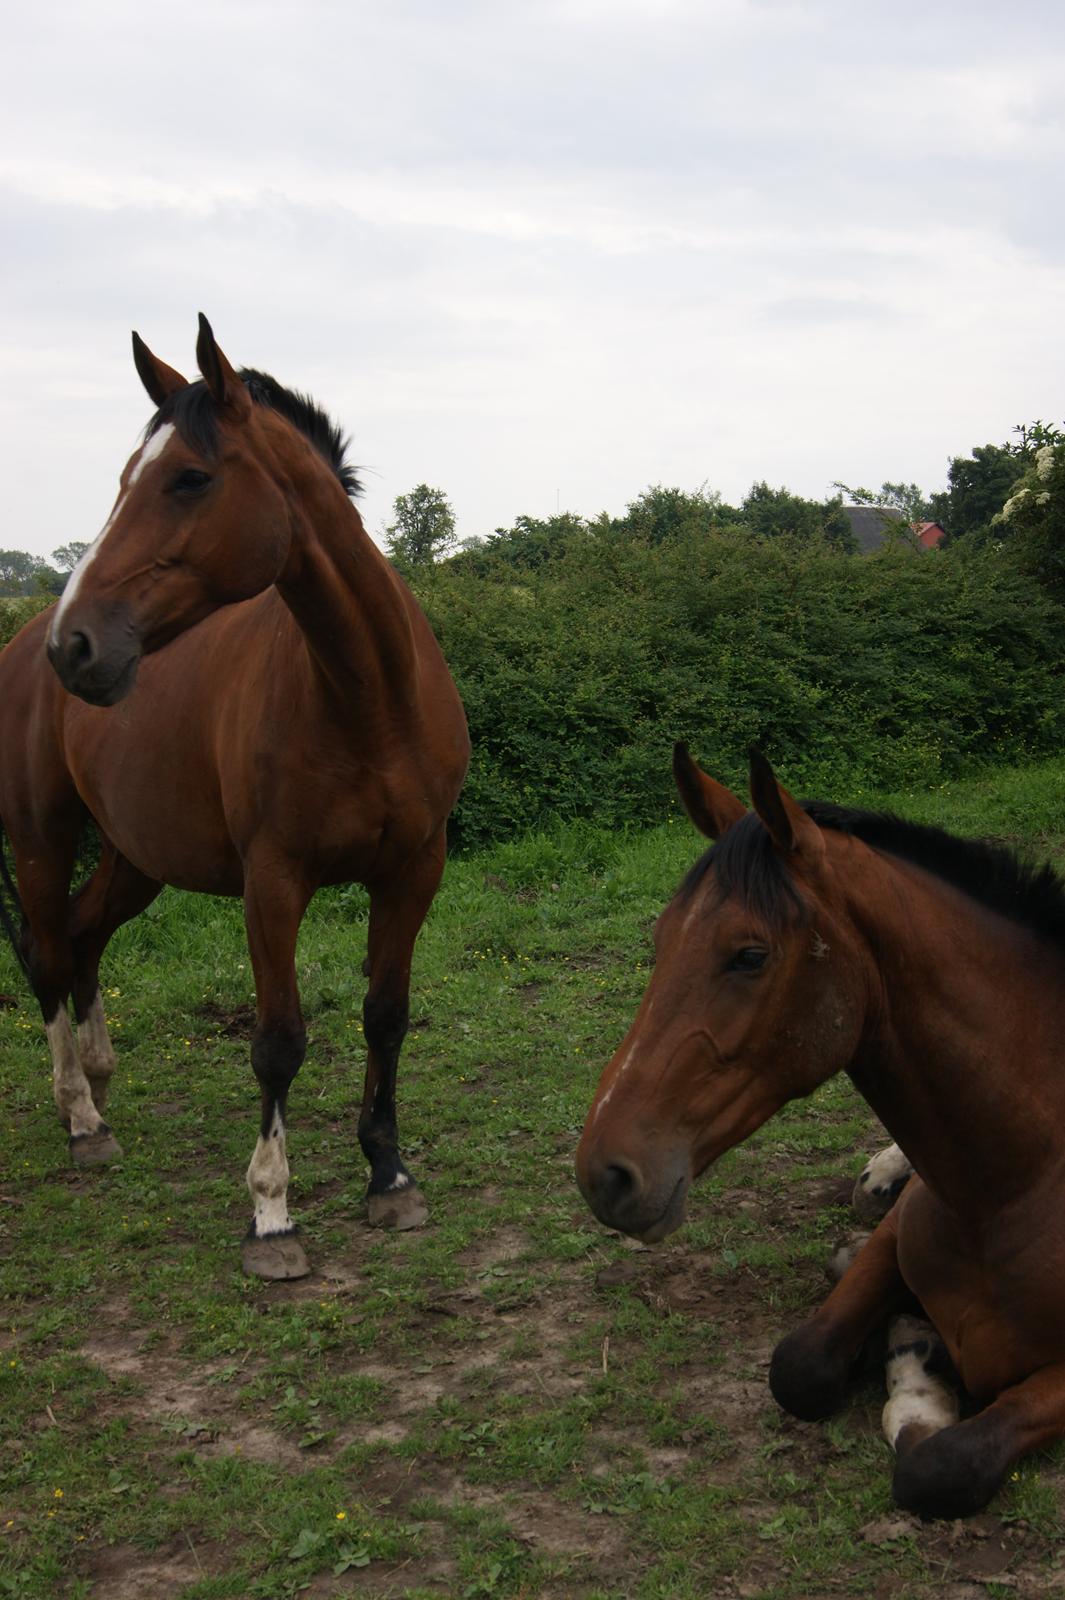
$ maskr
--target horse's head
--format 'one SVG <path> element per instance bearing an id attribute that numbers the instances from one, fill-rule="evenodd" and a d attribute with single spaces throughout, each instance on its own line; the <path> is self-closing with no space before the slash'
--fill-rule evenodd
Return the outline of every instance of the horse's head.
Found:
<path id="1" fill-rule="evenodd" d="M 674 754 L 674 773 L 685 809 L 699 830 L 719 843 L 694 868 L 655 925 L 656 966 L 634 1023 L 601 1077 L 577 1153 L 577 1177 L 584 1196 L 602 1223 L 647 1240 L 659 1240 L 682 1223 L 689 1184 L 720 1155 L 749 1135 L 789 1099 L 805 1095 L 852 1060 L 861 1032 L 867 979 L 829 856 L 837 841 L 826 835 L 779 784 L 765 759 L 752 752 L 750 782 L 753 811 L 702 772 L 679 745 Z"/>
<path id="2" fill-rule="evenodd" d="M 268 470 L 270 414 L 254 405 L 243 382 L 217 346 L 208 322 L 201 314 L 196 356 L 203 380 L 192 384 L 156 357 L 134 332 L 134 360 L 143 384 L 158 409 L 146 439 L 123 470 L 118 498 L 107 524 L 73 571 L 49 629 L 47 653 L 66 689 L 93 704 L 110 705 L 123 698 L 133 685 L 140 655 L 154 651 L 222 605 L 250 597 L 272 584 L 287 555 L 291 519 L 280 474 Z"/>

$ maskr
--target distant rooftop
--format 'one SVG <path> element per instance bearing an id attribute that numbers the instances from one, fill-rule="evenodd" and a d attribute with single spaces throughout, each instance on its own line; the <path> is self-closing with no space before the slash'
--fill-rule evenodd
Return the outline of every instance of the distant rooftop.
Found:
<path id="1" fill-rule="evenodd" d="M 843 507 L 844 513 L 848 519 L 851 533 L 861 554 L 871 553 L 882 546 L 888 525 L 902 520 L 902 514 L 897 508 L 861 505 Z"/>

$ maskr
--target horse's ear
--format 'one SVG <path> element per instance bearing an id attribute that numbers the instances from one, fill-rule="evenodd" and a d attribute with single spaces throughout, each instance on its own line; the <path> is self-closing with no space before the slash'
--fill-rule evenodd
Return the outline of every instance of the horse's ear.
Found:
<path id="1" fill-rule="evenodd" d="M 821 830 L 778 781 L 769 762 L 755 747 L 749 750 L 750 791 L 753 805 L 777 848 L 784 853 L 800 855 L 812 865 L 823 859 L 825 847 Z"/>
<path id="2" fill-rule="evenodd" d="M 137 333 L 133 330 L 132 337 L 133 354 L 136 370 L 149 396 L 158 409 L 166 398 L 173 393 L 188 386 L 188 380 L 154 355 Z"/>
<path id="3" fill-rule="evenodd" d="M 683 744 L 678 742 L 673 747 L 673 775 L 681 801 L 691 821 L 704 835 L 716 840 L 731 826 L 746 814 L 746 806 L 726 788 L 702 772 Z"/>
<path id="4" fill-rule="evenodd" d="M 209 391 L 216 405 L 242 417 L 250 413 L 251 403 L 246 387 L 217 344 L 208 320 L 201 311 L 199 315 L 199 332 L 196 349 L 197 363 Z"/>

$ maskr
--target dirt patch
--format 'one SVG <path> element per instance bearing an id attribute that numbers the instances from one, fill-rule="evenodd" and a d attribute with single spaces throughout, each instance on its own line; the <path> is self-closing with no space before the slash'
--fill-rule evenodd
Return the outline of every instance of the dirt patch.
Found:
<path id="1" fill-rule="evenodd" d="M 646 1515 L 624 1502 L 624 1482 L 688 1485 L 724 1492 L 744 1477 L 753 1488 L 736 1510 L 749 1548 L 740 1575 L 715 1579 L 715 1593 L 751 1599 L 787 1579 L 787 1563 L 761 1532 L 793 1504 L 806 1507 L 851 1450 L 869 1455 L 869 1472 L 882 1474 L 885 1505 L 891 1460 L 878 1432 L 882 1375 L 869 1379 L 831 1428 L 784 1417 L 768 1393 L 767 1374 L 773 1343 L 794 1319 L 779 1307 L 780 1270 L 727 1269 L 721 1251 L 686 1246 L 683 1234 L 662 1248 L 618 1250 L 597 1238 L 598 1269 L 585 1258 L 544 1267 L 526 1230 L 509 1223 L 479 1238 L 454 1259 L 463 1271 L 459 1284 L 424 1284 L 419 1307 L 404 1309 L 400 1340 L 362 1353 L 349 1344 L 327 1355 L 329 1369 L 376 1380 L 383 1396 L 371 1415 L 324 1425 L 321 1441 L 304 1450 L 264 1405 L 241 1407 L 242 1392 L 256 1371 L 219 1360 L 191 1359 L 132 1320 L 129 1304 L 116 1299 L 102 1306 L 80 1351 L 117 1386 L 101 1410 L 150 1420 L 177 1449 L 259 1463 L 292 1480 L 359 1448 L 359 1496 L 418 1526 L 417 1552 L 404 1561 L 316 1576 L 304 1592 L 314 1596 L 461 1592 L 470 1579 L 454 1558 L 457 1518 L 479 1509 L 499 1518 L 516 1547 L 563 1575 L 537 1593 L 572 1598 L 592 1591 L 622 1598 L 638 1592 L 648 1557 Z M 688 1340 L 684 1362 L 638 1380 L 655 1396 L 683 1391 L 685 1416 L 660 1438 L 591 1411 L 582 1436 L 579 1494 L 567 1477 L 546 1487 L 492 1481 L 492 1435 L 480 1455 L 455 1456 L 458 1433 L 498 1416 L 548 1417 L 594 1393 L 602 1373 L 621 1371 L 632 1357 L 623 1328 L 634 1299 Z M 909 1583 L 908 1594 L 945 1600 L 983 1598 L 993 1584 L 1021 1600 L 1061 1593 L 1047 1539 L 992 1512 L 960 1524 L 930 1526 L 885 1510 L 860 1529 L 855 1541 L 871 1558 L 889 1562 L 894 1551 L 918 1552 L 929 1577 Z M 180 1540 L 152 1554 L 120 1546 L 86 1555 L 84 1572 L 107 1600 L 164 1599 L 231 1566 L 233 1552 L 192 1550 Z M 263 1311 L 303 1301 L 359 1300 L 370 1286 L 374 1233 L 355 1230 L 362 1242 L 302 1282 L 266 1286 L 259 1296 Z M 729 1191 L 720 1203 L 768 1232 L 837 1199 L 841 1186 L 815 1178 L 791 1191 Z M 900 1580 L 873 1575 L 856 1561 L 836 1574 L 824 1593 L 894 1600 Z M 814 1262 L 796 1262 L 800 1295 L 808 1282 L 811 1311 L 826 1287 Z M 528 1281 L 528 1297 L 513 1305 L 506 1297 Z M 446 1510 L 434 1535 L 432 1501 Z M 1058 1489 L 1064 1473 L 1051 1467 L 1046 1477 Z"/>
<path id="2" fill-rule="evenodd" d="M 83 1574 L 92 1583 L 94 1593 L 109 1600 L 170 1600 L 192 1585 L 225 1570 L 227 1562 L 221 1547 L 205 1546 L 198 1547 L 187 1537 L 175 1539 L 152 1553 L 129 1545 L 105 1546 L 93 1551 L 84 1562 Z"/>
<path id="3" fill-rule="evenodd" d="M 247 1003 L 240 1003 L 231 1007 L 224 1007 L 213 1001 L 206 1001 L 197 1008 L 197 1014 L 210 1024 L 211 1031 L 227 1038 L 250 1039 L 255 1029 L 257 1017 L 255 1007 Z"/>

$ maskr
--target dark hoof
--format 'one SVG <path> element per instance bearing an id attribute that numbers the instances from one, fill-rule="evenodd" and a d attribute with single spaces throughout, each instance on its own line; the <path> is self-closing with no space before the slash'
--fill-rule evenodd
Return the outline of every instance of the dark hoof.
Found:
<path id="1" fill-rule="evenodd" d="M 108 1126 L 102 1124 L 99 1129 L 92 1133 L 71 1136 L 68 1143 L 71 1160 L 74 1166 L 87 1168 L 103 1165 L 122 1157 L 124 1151 Z"/>
<path id="2" fill-rule="evenodd" d="M 823 1337 L 805 1325 L 776 1345 L 770 1364 L 769 1387 L 778 1404 L 793 1416 L 806 1421 L 820 1421 L 838 1411 L 844 1402 L 852 1363 L 835 1361 L 824 1348 Z"/>
<path id="3" fill-rule="evenodd" d="M 289 1233 L 269 1235 L 264 1237 L 248 1236 L 242 1244 L 242 1266 L 245 1273 L 270 1281 L 296 1279 L 308 1276 L 311 1271 L 305 1251 L 295 1231 Z"/>
<path id="4" fill-rule="evenodd" d="M 893 1477 L 892 1492 L 896 1505 L 927 1519 L 954 1519 L 975 1514 L 987 1505 L 1001 1485 L 1013 1458 L 988 1436 L 989 1430 L 977 1426 L 979 1417 L 941 1430 L 907 1450 L 900 1450 Z"/>
<path id="5" fill-rule="evenodd" d="M 406 1187 L 384 1193 L 371 1193 L 368 1197 L 368 1215 L 370 1225 L 399 1231 L 413 1229 L 424 1225 L 428 1219 L 428 1209 L 420 1191 L 413 1183 Z"/>

